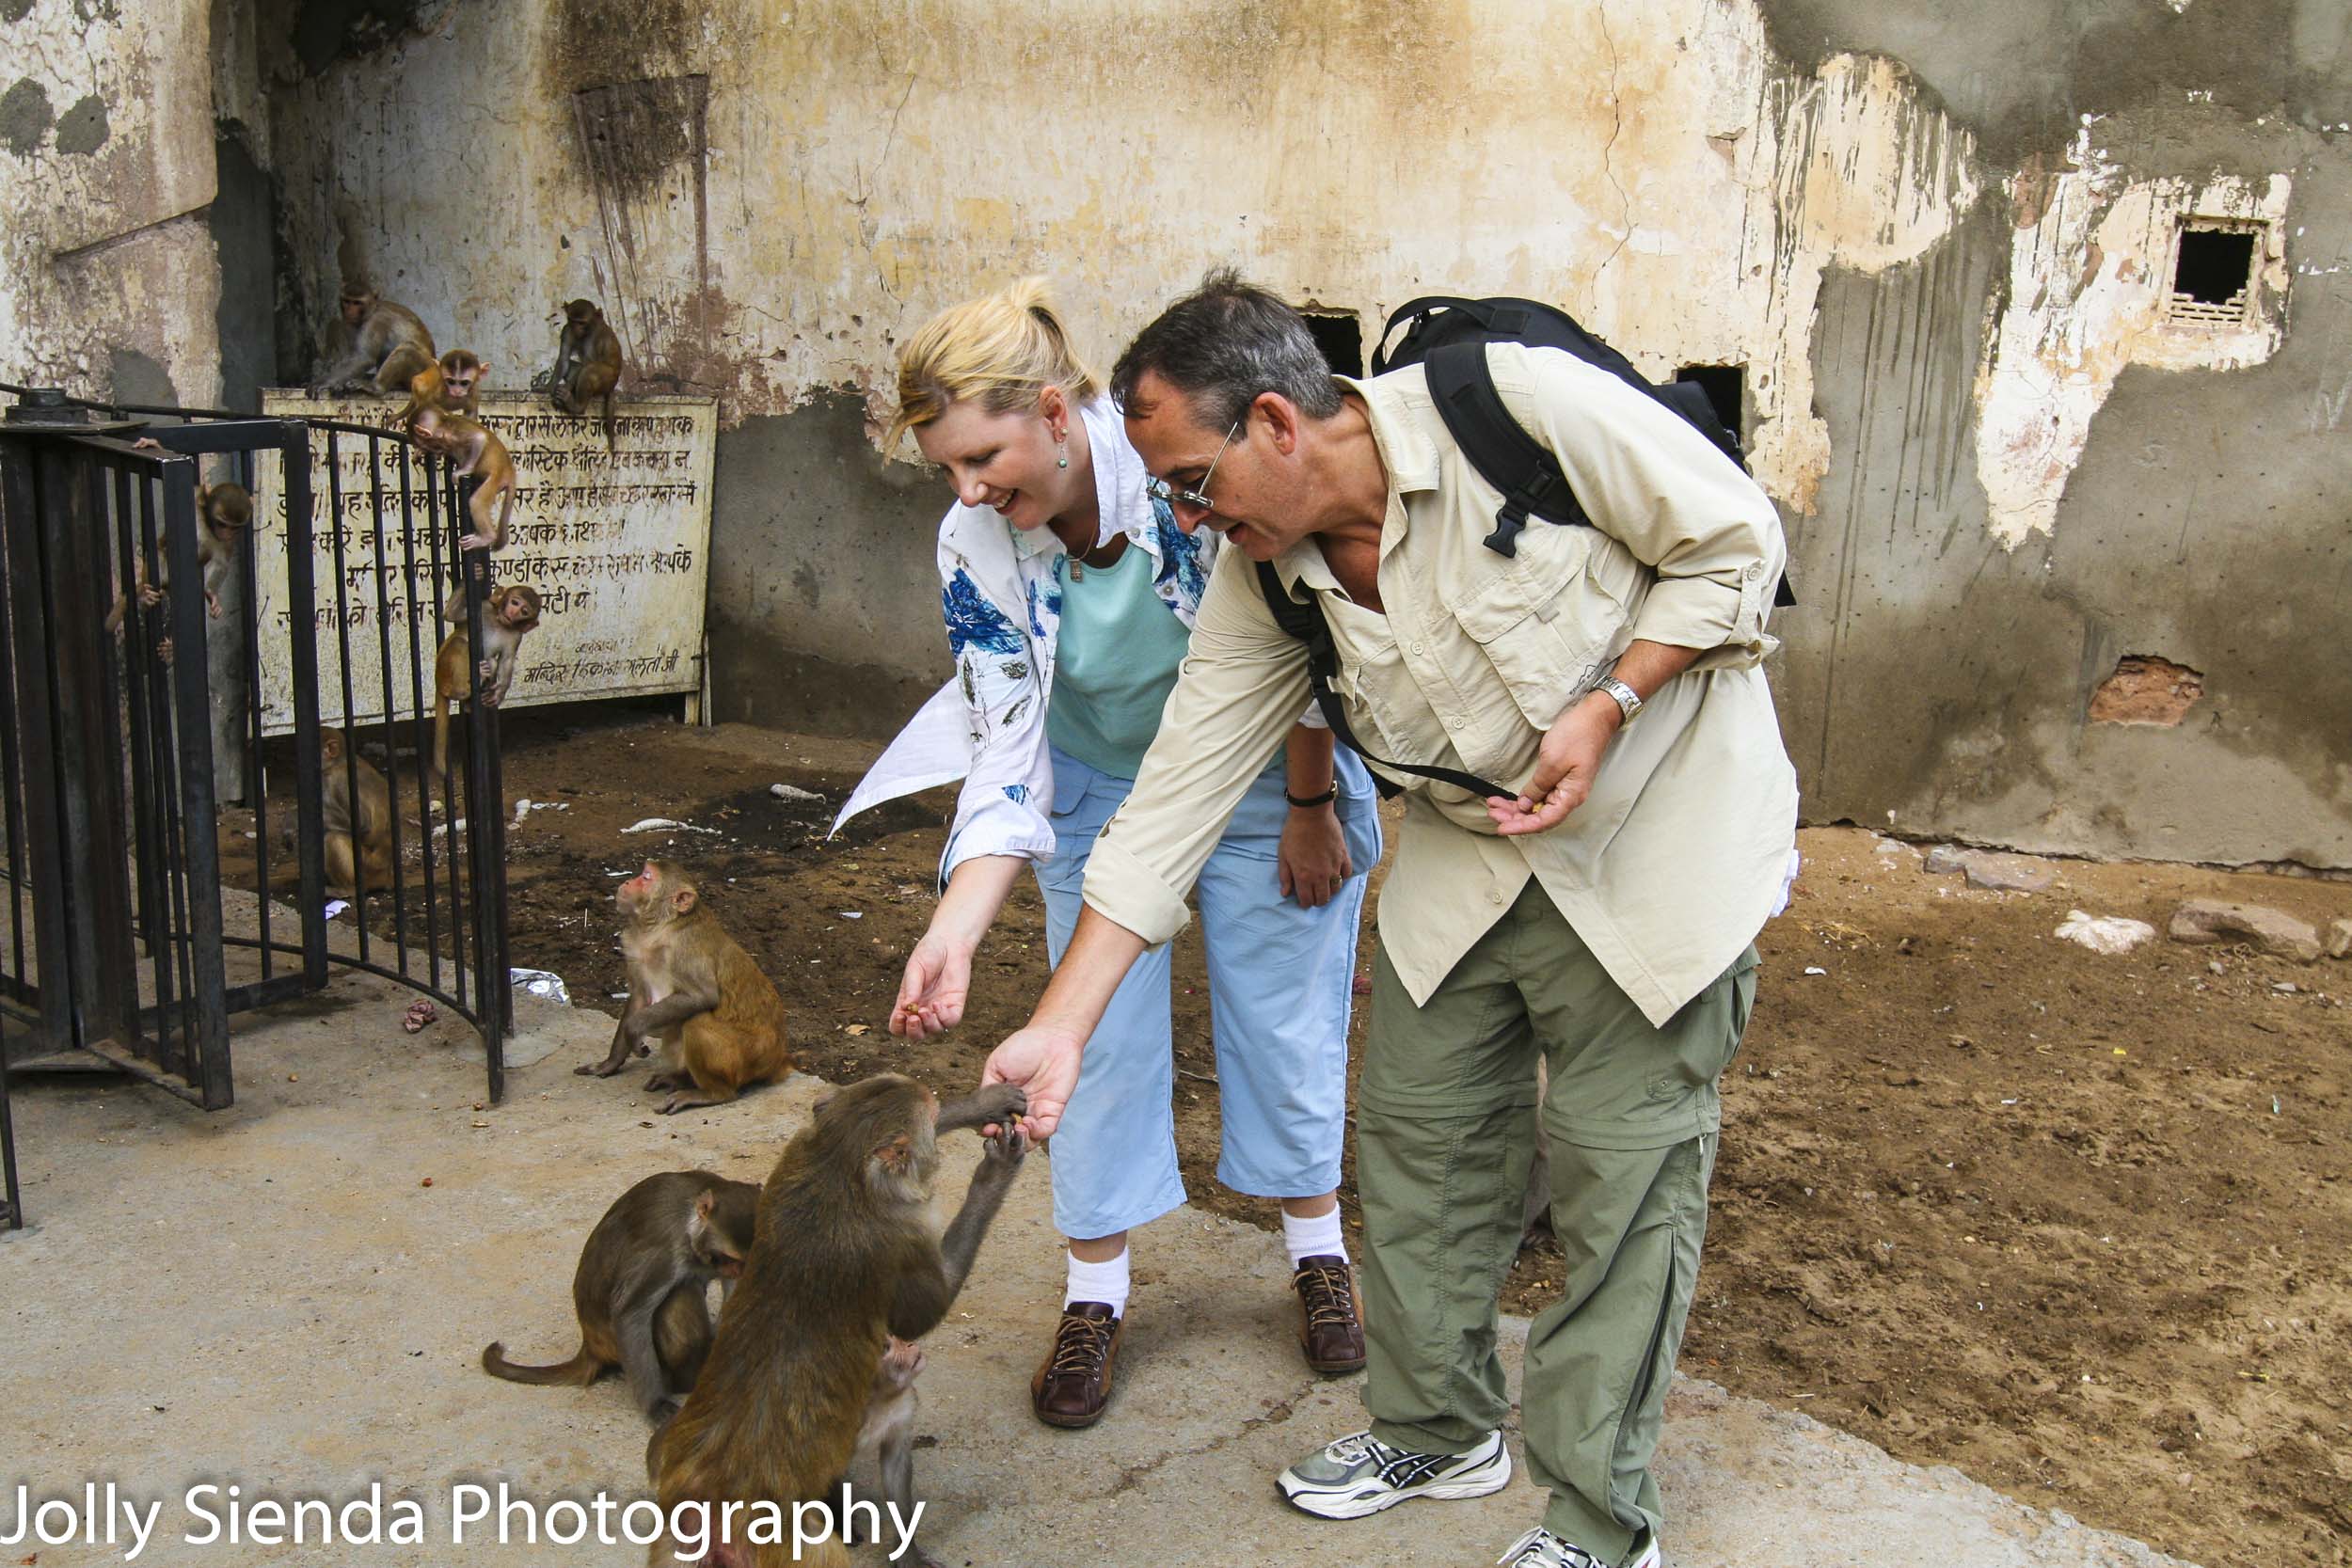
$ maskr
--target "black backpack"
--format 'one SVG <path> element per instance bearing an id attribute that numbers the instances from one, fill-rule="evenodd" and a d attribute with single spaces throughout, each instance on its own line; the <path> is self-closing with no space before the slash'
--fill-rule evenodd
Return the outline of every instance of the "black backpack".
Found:
<path id="1" fill-rule="evenodd" d="M 1737 436 L 1723 426 L 1702 388 L 1693 383 L 1652 384 L 1618 353 L 1555 307 L 1523 299 L 1422 296 L 1401 307 L 1390 316 L 1371 361 L 1373 373 L 1422 363 L 1435 406 L 1466 458 L 1504 498 L 1485 546 L 1509 558 L 1530 515 L 1565 526 L 1594 526 L 1552 453 L 1519 424 L 1496 390 L 1487 367 L 1485 345 L 1498 341 L 1557 348 L 1616 376 L 1685 420 L 1744 472 L 1747 466 Z M 1348 729 L 1330 681 L 1339 668 L 1335 649 L 1319 606 L 1292 599 L 1270 562 L 1255 564 L 1262 593 L 1280 629 L 1308 644 L 1311 683 L 1320 709 L 1338 740 L 1380 767 L 1439 780 L 1485 796 L 1509 795 L 1508 790 L 1459 770 L 1392 762 L 1372 756 Z M 1796 602 L 1784 575 L 1774 590 L 1774 605 L 1782 608 Z M 1375 774 L 1383 795 L 1394 795 L 1400 787 Z M 1406 322 L 1406 330 L 1391 351 L 1387 341 Z"/>

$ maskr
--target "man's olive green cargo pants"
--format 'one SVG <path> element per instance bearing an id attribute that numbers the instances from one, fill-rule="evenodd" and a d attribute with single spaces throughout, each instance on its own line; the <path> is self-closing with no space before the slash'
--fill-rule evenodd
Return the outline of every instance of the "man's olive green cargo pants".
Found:
<path id="1" fill-rule="evenodd" d="M 1562 1300 L 1534 1319 L 1527 1347 L 1521 1401 L 1525 1455 L 1532 1479 L 1551 1493 L 1545 1526 L 1607 1562 L 1619 1562 L 1661 1516 L 1650 1468 L 1665 1395 L 1696 1281 L 1720 1119 L 1716 1080 L 1735 1053 L 1754 999 L 1754 948 L 1659 1029 L 1614 983 L 1532 879 L 1508 912 L 1464 957 L 1423 1006 L 1416 1007 L 1383 954 L 1377 958 L 1358 1106 L 1358 1177 L 1365 1228 L 1361 1273 L 1369 1358 L 1365 1398 L 1376 1439 L 1409 1451 L 1465 1453 L 1503 1425 L 1510 1408 L 1496 1346 L 1498 1293 L 1517 1253 L 1534 1147 L 1536 1053 L 1549 1070 L 1541 1116 L 1549 1139 L 1553 1229 L 1566 1259 Z"/>

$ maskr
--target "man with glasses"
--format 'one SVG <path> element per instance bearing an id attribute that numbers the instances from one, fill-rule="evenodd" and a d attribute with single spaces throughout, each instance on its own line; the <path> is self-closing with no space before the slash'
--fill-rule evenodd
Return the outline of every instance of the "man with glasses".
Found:
<path id="1" fill-rule="evenodd" d="M 1355 736 L 1384 757 L 1499 780 L 1517 793 L 1492 797 L 1405 772 L 1404 827 L 1381 909 L 1370 1028 L 1357 1100 L 1371 1429 L 1341 1438 L 1283 1471 L 1280 1489 L 1301 1510 L 1355 1518 L 1408 1499 L 1485 1496 L 1508 1481 L 1507 1395 L 1495 1347 L 1496 1297 L 1518 1247 L 1541 1052 L 1554 1227 L 1567 1260 L 1563 1298 L 1532 1326 L 1523 1387 L 1525 1459 L 1550 1498 L 1544 1519 L 1505 1552 L 1511 1568 L 1655 1568 L 1661 1511 L 1649 1465 L 1695 1279 L 1720 1118 L 1715 1081 L 1736 1050 L 1754 997 L 1755 934 L 1786 896 L 1797 796 L 1759 662 L 1775 645 L 1764 624 L 1786 552 L 1776 513 L 1759 488 L 1682 420 L 1615 378 L 1556 350 L 1491 344 L 1487 367 L 1510 413 L 1558 459 L 1595 527 L 1530 524 L 1508 557 L 1484 546 L 1501 499 L 1452 441 L 1417 366 L 1361 381 L 1331 376 L 1301 318 L 1276 298 L 1221 271 L 1144 329 L 1116 366 L 1111 392 L 1179 525 L 1226 536 L 1184 669 L 1132 795 L 1101 832 L 1085 884 L 1086 912 L 1028 1026 L 999 1044 L 984 1078 L 1024 1085 L 1037 1134 L 1051 1134 L 1104 1000 L 1134 958 L 1182 927 L 1185 895 L 1256 757 L 1295 719 L 1309 688 L 1306 648 L 1270 611 L 1252 564 L 1270 562 L 1291 597 L 1321 611 L 1339 658 L 1335 686 Z"/>

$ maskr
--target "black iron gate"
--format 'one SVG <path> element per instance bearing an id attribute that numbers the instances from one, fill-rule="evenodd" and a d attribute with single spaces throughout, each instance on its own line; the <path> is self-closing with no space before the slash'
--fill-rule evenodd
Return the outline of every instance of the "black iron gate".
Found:
<path id="1" fill-rule="evenodd" d="M 7 1086 L 13 1072 L 122 1069 L 212 1110 L 231 1102 L 229 1016 L 322 988 L 334 962 L 393 978 L 451 1006 L 482 1034 L 492 1100 L 503 1095 L 503 1039 L 512 1028 L 497 709 L 471 700 L 463 718 L 466 767 L 429 785 L 431 658 L 448 631 L 442 604 L 461 579 L 470 641 L 479 648 L 487 559 L 477 554 L 460 576 L 456 545 L 470 483 L 392 431 L 348 424 L 94 405 L 32 391 L 0 423 L 0 759 L 8 913 L 0 953 L 0 1225 L 22 1224 Z M 392 800 L 389 885 L 360 878 L 348 894 L 351 926 L 330 927 L 327 901 L 321 650 L 332 650 L 345 800 L 356 798 L 371 737 Z M 283 528 L 285 572 L 266 618 L 254 539 L 234 558 L 242 606 L 224 621 L 208 612 L 198 547 L 199 471 L 209 464 L 255 493 L 255 530 Z M 252 816 L 250 895 L 225 920 L 209 642 L 229 637 L 246 721 L 235 730 Z M 278 655 L 287 698 L 273 725 L 264 703 L 263 649 Z M 353 442 L 366 443 L 366 485 L 346 488 L 338 460 Z M 314 447 L 326 467 L 326 529 L 317 528 Z M 373 637 L 373 690 L 353 667 Z M 256 490 L 262 459 L 275 460 L 268 484 Z"/>

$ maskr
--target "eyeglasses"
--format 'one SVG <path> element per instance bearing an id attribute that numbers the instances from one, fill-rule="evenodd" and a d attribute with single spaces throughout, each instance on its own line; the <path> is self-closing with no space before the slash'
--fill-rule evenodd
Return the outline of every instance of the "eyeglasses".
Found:
<path id="1" fill-rule="evenodd" d="M 1196 488 L 1180 487 L 1164 479 L 1153 477 L 1147 480 L 1145 490 L 1149 497 L 1205 513 L 1214 511 L 1214 503 L 1205 493 L 1222 455 L 1237 433 L 1242 420 L 1237 420 L 1231 428 Z"/>

